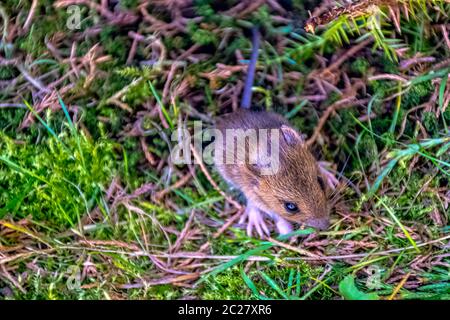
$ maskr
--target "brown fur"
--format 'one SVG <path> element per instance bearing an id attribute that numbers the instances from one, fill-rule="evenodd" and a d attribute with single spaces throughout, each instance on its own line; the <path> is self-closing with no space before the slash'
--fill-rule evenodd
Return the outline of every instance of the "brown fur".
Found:
<path id="1" fill-rule="evenodd" d="M 217 121 L 216 127 L 225 137 L 227 129 L 278 129 L 280 133 L 280 168 L 275 175 L 260 175 L 257 167 L 248 163 L 248 159 L 240 164 L 218 164 L 216 159 L 216 166 L 224 178 L 243 192 L 247 198 L 258 206 L 262 211 L 275 213 L 290 221 L 304 224 L 323 229 L 328 225 L 329 215 L 329 210 L 325 186 L 318 183 L 321 178 L 316 160 L 310 152 L 304 145 L 303 140 L 298 132 L 290 126 L 284 118 L 277 114 L 269 112 L 259 112 L 244 110 L 240 110 L 234 113 L 228 114 Z M 301 211 L 295 214 L 288 213 L 284 207 L 284 201 L 295 202 Z M 247 141 L 245 153 L 251 155 L 258 152 L 258 146 Z M 225 149 L 228 147 L 224 138 L 223 145 Z"/>

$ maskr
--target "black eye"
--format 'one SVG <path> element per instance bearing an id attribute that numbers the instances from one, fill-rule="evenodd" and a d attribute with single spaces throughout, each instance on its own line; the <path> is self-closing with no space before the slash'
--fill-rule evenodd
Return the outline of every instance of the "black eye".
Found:
<path id="1" fill-rule="evenodd" d="M 320 176 L 318 176 L 318 182 L 323 192 L 324 191 L 325 191 L 326 188 L 325 183 L 322 177 Z"/>
<path id="2" fill-rule="evenodd" d="M 292 214 L 299 212 L 299 208 L 298 207 L 295 203 L 290 202 L 286 202 L 285 201 L 284 206 L 287 212 L 291 213 Z"/>

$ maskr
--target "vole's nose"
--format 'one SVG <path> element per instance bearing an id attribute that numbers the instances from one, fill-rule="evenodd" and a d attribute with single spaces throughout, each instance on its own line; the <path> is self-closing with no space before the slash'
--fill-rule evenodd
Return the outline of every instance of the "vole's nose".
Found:
<path id="1" fill-rule="evenodd" d="M 330 222 L 329 219 L 325 218 L 319 218 L 315 219 L 312 219 L 308 220 L 306 224 L 312 227 L 316 228 L 320 230 L 326 230 L 330 226 Z"/>

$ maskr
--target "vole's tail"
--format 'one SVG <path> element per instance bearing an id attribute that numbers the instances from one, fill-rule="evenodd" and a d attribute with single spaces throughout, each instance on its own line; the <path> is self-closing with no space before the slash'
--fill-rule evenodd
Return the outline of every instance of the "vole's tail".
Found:
<path id="1" fill-rule="evenodd" d="M 255 71 L 259 53 L 260 37 L 259 27 L 255 26 L 252 29 L 252 47 L 251 58 L 248 67 L 247 75 L 241 101 L 241 108 L 248 109 L 251 107 L 252 89 L 254 81 Z"/>

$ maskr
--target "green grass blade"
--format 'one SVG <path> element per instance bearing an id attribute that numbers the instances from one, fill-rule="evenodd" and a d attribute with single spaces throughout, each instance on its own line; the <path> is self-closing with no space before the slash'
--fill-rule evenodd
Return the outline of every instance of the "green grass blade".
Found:
<path id="1" fill-rule="evenodd" d="M 343 297 L 347 300 L 379 300 L 379 296 L 377 294 L 373 293 L 365 293 L 361 291 L 357 288 L 355 284 L 355 280 L 353 275 L 347 275 L 339 284 L 339 291 Z"/>
<path id="2" fill-rule="evenodd" d="M 295 296 L 299 298 L 300 298 L 301 290 L 301 274 L 299 269 L 297 272 L 296 279 L 295 292 Z"/>
<path id="3" fill-rule="evenodd" d="M 420 250 L 417 246 L 417 245 L 409 233 L 397 217 L 391 208 L 387 206 L 383 200 L 381 198 L 377 197 L 376 197 L 387 211 L 396 224 L 397 224 L 405 235 L 408 240 L 418 253 Z"/>
<path id="4" fill-rule="evenodd" d="M 261 252 L 262 252 L 269 249 L 275 245 L 271 243 L 264 242 L 264 244 L 257 247 L 248 251 L 229 261 L 220 265 L 207 274 L 198 281 L 197 284 L 198 284 L 202 283 L 205 279 L 207 277 L 216 275 L 230 268 L 235 265 L 248 259 L 249 257 L 261 254 Z"/>
<path id="5" fill-rule="evenodd" d="M 46 129 L 57 141 L 61 143 L 63 147 L 67 150 L 69 150 L 69 149 L 64 143 L 57 135 L 53 129 L 46 123 L 32 107 L 26 100 L 24 100 L 24 104 L 26 105 L 28 109 L 41 123 Z"/>
<path id="6" fill-rule="evenodd" d="M 255 297 L 259 297 L 259 295 L 260 295 L 256 286 L 252 280 L 248 276 L 244 271 L 242 267 L 241 266 L 240 271 L 241 275 L 244 281 L 249 288 L 252 292 Z"/>
<path id="7" fill-rule="evenodd" d="M 442 79 L 440 84 L 439 91 L 439 107 L 441 111 L 444 110 L 444 102 L 446 86 L 448 81 L 448 74 L 446 74 Z M 447 132 L 448 132 L 448 128 L 444 116 L 442 116 L 443 121 Z"/>
<path id="8" fill-rule="evenodd" d="M 75 130 L 75 127 L 69 114 L 66 106 L 60 95 L 58 93 L 58 100 L 63 111 L 67 120 L 68 120 L 69 125 L 72 130 Z"/>
<path id="9" fill-rule="evenodd" d="M 281 296 L 285 299 L 287 300 L 289 299 L 288 295 L 284 292 L 272 278 L 265 273 L 261 271 L 261 275 L 263 279 L 267 282 L 267 284 Z"/>
<path id="10" fill-rule="evenodd" d="M 394 159 L 390 161 L 386 167 L 383 170 L 372 185 L 369 190 L 369 196 L 373 196 L 377 191 L 380 188 L 381 184 L 389 173 L 390 173 L 398 162 L 400 158 L 394 158 Z"/>
<path id="11" fill-rule="evenodd" d="M 149 86 L 152 93 L 160 107 L 163 114 L 171 129 L 173 130 L 174 128 L 173 122 L 172 121 L 167 110 L 162 102 L 151 81 L 148 81 Z"/>
<path id="12" fill-rule="evenodd" d="M 307 229 L 300 230 L 296 230 L 287 234 L 277 236 L 276 239 L 280 241 L 284 241 L 289 239 L 295 236 L 304 235 L 308 235 L 315 232 L 315 229 L 313 228 L 305 228 Z"/>
<path id="13" fill-rule="evenodd" d="M 72 134 L 76 139 L 77 146 L 80 157 L 82 162 L 83 168 L 86 168 L 86 165 L 81 145 L 80 136 L 78 133 L 76 128 L 70 116 L 67 108 L 64 102 L 59 94 L 58 95 L 58 99 L 61 107 L 69 124 L 70 129 Z"/>
<path id="14" fill-rule="evenodd" d="M 291 292 L 293 285 L 295 270 L 293 269 L 292 268 L 289 272 L 288 282 L 287 287 L 287 291 L 290 292 Z"/>
<path id="15" fill-rule="evenodd" d="M 21 173 L 25 174 L 38 180 L 47 184 L 51 184 L 44 178 L 40 176 L 38 175 L 37 175 L 31 171 L 30 171 L 27 169 L 21 167 L 17 164 L 2 156 L 0 156 L 0 160 L 13 169 L 18 172 Z"/>

